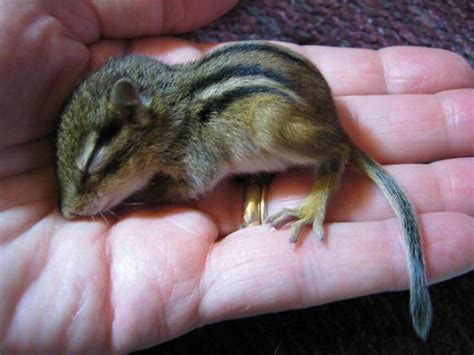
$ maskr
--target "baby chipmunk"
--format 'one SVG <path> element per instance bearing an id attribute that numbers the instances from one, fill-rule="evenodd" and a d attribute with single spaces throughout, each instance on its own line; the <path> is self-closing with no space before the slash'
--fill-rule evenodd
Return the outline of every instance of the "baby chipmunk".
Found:
<path id="1" fill-rule="evenodd" d="M 256 41 L 231 44 L 218 49 L 195 62 L 176 65 L 167 65 L 146 56 L 133 55 L 111 60 L 79 84 L 63 111 L 59 125 L 57 141 L 57 174 L 60 185 L 60 212 L 67 218 L 94 215 L 110 209 L 131 196 L 144 201 L 180 201 L 196 197 L 212 189 L 219 180 L 231 174 L 283 171 L 292 166 L 313 166 L 318 173 L 311 192 L 301 205 L 293 209 L 286 208 L 267 219 L 277 229 L 291 222 L 291 241 L 296 242 L 303 226 L 310 225 L 317 236 L 323 239 L 323 224 L 328 200 L 337 188 L 346 164 L 352 163 L 365 173 L 382 190 L 401 221 L 407 255 L 411 294 L 410 309 L 414 329 L 421 338 L 427 338 L 432 318 L 432 308 L 427 286 L 420 234 L 414 211 L 405 194 L 388 172 L 355 145 L 340 126 L 330 88 L 322 75 L 311 62 L 300 55 L 278 45 Z"/>

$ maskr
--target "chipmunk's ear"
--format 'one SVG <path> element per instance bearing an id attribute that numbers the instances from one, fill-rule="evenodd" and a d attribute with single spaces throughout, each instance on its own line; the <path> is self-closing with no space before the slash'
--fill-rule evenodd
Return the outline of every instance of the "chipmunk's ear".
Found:
<path id="1" fill-rule="evenodd" d="M 114 83 L 110 94 L 109 103 L 114 109 L 120 113 L 122 119 L 132 124 L 145 125 L 149 123 L 150 115 L 148 109 L 150 105 L 147 99 L 140 94 L 135 84 L 127 78 L 121 78 Z"/>

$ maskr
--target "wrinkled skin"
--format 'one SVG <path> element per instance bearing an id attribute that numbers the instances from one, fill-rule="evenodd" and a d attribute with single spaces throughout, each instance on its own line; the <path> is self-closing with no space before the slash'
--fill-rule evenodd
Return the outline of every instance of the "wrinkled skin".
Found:
<path id="1" fill-rule="evenodd" d="M 379 292 L 406 289 L 408 282 L 399 224 L 382 194 L 363 175 L 348 169 L 340 190 L 332 201 L 327 218 L 327 240 L 322 243 L 308 233 L 293 249 L 288 246 L 288 230 L 274 231 L 265 226 L 239 230 L 243 191 L 241 186 L 225 181 L 209 196 L 187 205 L 131 209 L 118 217 L 66 221 L 57 213 L 52 140 L 55 117 L 78 79 L 112 55 L 130 52 L 146 52 L 171 63 L 199 57 L 211 48 L 167 37 L 142 39 L 133 38 L 188 31 L 213 20 L 231 8 L 237 1 L 165 1 L 27 1 L 20 3 L 0 0 L 0 232 L 0 351 L 5 352 L 125 352 L 166 341 L 203 324 L 259 313 L 303 307 Z M 333 88 L 342 123 L 355 142 L 386 166 L 407 192 L 419 211 L 429 280 L 434 283 L 471 270 L 474 262 L 473 231 L 473 165 L 474 75 L 471 67 L 458 55 L 437 49 L 396 47 L 376 51 L 366 50 L 291 46 L 317 64 Z M 294 170 L 276 177 L 269 190 L 269 213 L 297 203 L 309 192 L 312 178 L 308 171 Z"/>

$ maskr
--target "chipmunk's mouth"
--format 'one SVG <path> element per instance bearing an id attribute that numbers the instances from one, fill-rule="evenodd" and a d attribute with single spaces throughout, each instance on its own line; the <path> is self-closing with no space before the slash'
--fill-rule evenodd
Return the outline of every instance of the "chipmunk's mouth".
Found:
<path id="1" fill-rule="evenodd" d="M 60 202 L 60 212 L 63 217 L 69 220 L 71 220 L 82 217 L 88 217 L 100 214 L 101 212 L 106 211 L 109 207 L 111 200 L 112 196 L 109 196 L 101 200 L 96 198 L 89 201 L 84 201 L 82 202 L 66 199 Z"/>
<path id="2" fill-rule="evenodd" d="M 92 211 L 88 210 L 87 211 L 72 209 L 65 207 L 60 210 L 61 215 L 65 218 L 69 220 L 73 220 L 82 217 L 87 217 L 95 215 L 100 213 L 101 211 L 100 209 Z"/>
<path id="3" fill-rule="evenodd" d="M 66 219 L 71 220 L 82 217 L 94 216 L 103 213 L 107 214 L 110 210 L 119 204 L 134 193 L 143 188 L 147 184 L 148 179 L 138 177 L 122 186 L 116 186 L 112 191 L 107 192 L 103 198 L 93 197 L 87 198 L 88 201 L 82 204 L 77 201 L 65 199 L 61 203 L 60 212 Z"/>

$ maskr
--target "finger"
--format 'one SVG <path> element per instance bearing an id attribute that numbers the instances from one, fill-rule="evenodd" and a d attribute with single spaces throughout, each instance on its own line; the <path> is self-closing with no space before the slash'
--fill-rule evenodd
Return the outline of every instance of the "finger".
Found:
<path id="1" fill-rule="evenodd" d="M 377 160 L 383 163 L 427 162 L 437 160 L 457 157 L 470 156 L 474 155 L 474 116 L 474 89 L 462 89 L 442 92 L 435 95 L 392 95 L 370 96 L 353 96 L 341 97 L 337 99 L 340 120 L 345 130 L 358 145 Z"/>
<path id="2" fill-rule="evenodd" d="M 421 214 L 440 212 L 451 212 L 462 213 L 474 217 L 474 200 L 466 197 L 474 195 L 474 184 L 472 178 L 474 163 L 474 158 L 460 158 L 436 162 L 429 164 L 388 166 L 387 169 L 390 173 L 406 192 L 410 200 L 414 205 L 417 212 Z M 353 170 L 348 172 L 340 189 L 334 196 L 335 203 L 331 205 L 328 214 L 328 221 L 369 221 L 386 219 L 395 215 L 386 198 L 378 187 L 363 174 Z"/>
<path id="3" fill-rule="evenodd" d="M 109 242 L 110 274 L 111 283 L 110 288 L 111 305 L 114 315 L 110 330 L 112 348 L 119 353 L 125 353 L 138 348 L 144 348 L 169 339 L 189 330 L 195 325 L 196 309 L 200 295 L 198 288 L 203 267 L 206 263 L 207 255 L 214 244 L 217 233 L 215 226 L 204 214 L 184 208 L 167 208 L 157 213 L 143 212 L 134 213 L 111 229 Z"/>
<path id="4" fill-rule="evenodd" d="M 474 200 L 465 197 L 474 195 L 474 185 L 472 181 L 472 174 L 474 166 L 474 158 L 460 158 L 426 164 L 410 165 L 394 165 L 385 167 L 406 192 L 410 200 L 414 205 L 418 213 L 451 212 L 463 213 L 474 217 Z M 346 169 L 341 185 L 330 201 L 325 222 L 376 221 L 394 217 L 394 213 L 388 201 L 379 188 L 362 173 L 356 169 Z M 215 190 L 196 202 L 193 206 L 207 214 L 213 219 L 218 227 L 220 236 L 225 236 L 239 229 L 242 222 L 245 184 L 237 184 L 228 180 L 217 186 Z M 286 173 L 276 175 L 269 186 L 266 200 L 267 210 L 267 215 L 271 215 L 286 207 L 290 208 L 298 206 L 309 193 L 317 176 L 309 169 L 293 169 Z"/>
<path id="5" fill-rule="evenodd" d="M 330 226 L 328 232 L 332 237 L 324 244 L 313 238 L 305 238 L 302 244 L 290 249 L 286 232 L 269 231 L 263 226 L 239 231 L 216 245 L 208 259 L 201 283 L 202 300 L 199 309 L 202 324 L 272 311 L 306 307 L 327 302 L 381 292 L 405 289 L 408 284 L 406 259 L 400 235 L 395 227 L 399 221 L 393 220 L 365 223 L 337 223 Z M 473 268 L 474 256 L 472 239 L 473 218 L 455 213 L 437 213 L 422 216 L 421 221 L 424 238 L 423 242 L 429 279 L 434 282 L 466 272 Z"/>
<path id="6" fill-rule="evenodd" d="M 56 180 L 52 166 L 30 170 L 22 174 L 3 178 L 0 178 L 0 211 L 1 211 L 42 200 L 55 200 L 57 195 Z"/>
<path id="7" fill-rule="evenodd" d="M 385 167 L 405 191 L 419 213 L 452 212 L 461 213 L 474 217 L 474 201 L 466 196 L 474 196 L 474 184 L 472 180 L 472 174 L 474 167 L 474 158 L 461 158 L 427 164 L 413 165 L 396 165 Z M 330 222 L 371 221 L 382 220 L 394 217 L 394 213 L 388 201 L 379 188 L 361 172 L 355 169 L 346 169 L 340 188 L 331 199 L 325 221 Z M 293 170 L 288 173 L 276 177 L 269 188 L 267 197 L 268 214 L 272 214 L 286 207 L 296 207 L 309 193 L 316 177 L 309 170 Z"/>
<path id="8" fill-rule="evenodd" d="M 92 5 L 100 23 L 102 37 L 109 38 L 127 37 L 127 38 L 152 35 L 177 33 L 190 31 L 208 23 L 224 14 L 237 4 L 237 0 L 214 1 L 210 0 L 201 1 L 197 0 L 172 1 L 158 0 L 113 1 L 109 0 L 93 0 Z"/>
<path id="9" fill-rule="evenodd" d="M 401 94 L 412 93 L 433 93 L 446 90 L 461 88 L 470 88 L 474 86 L 474 72 L 468 62 L 459 55 L 445 50 L 416 47 L 390 47 L 379 50 L 336 48 L 311 46 L 293 47 L 313 61 L 322 72 L 328 81 L 335 95 Z"/>
<path id="10" fill-rule="evenodd" d="M 348 95 L 380 95 L 384 94 L 433 93 L 447 90 L 463 88 L 472 88 L 474 84 L 474 72 L 468 62 L 459 55 L 445 50 L 416 47 L 390 47 L 378 51 L 362 49 L 355 49 L 312 46 L 300 46 L 287 43 L 277 42 L 307 57 L 319 68 L 329 83 L 335 96 Z M 152 55 L 170 64 L 187 62 L 198 59 L 206 53 L 214 50 L 223 44 L 198 44 L 187 41 L 165 38 L 149 38 L 142 40 L 134 41 L 129 50 Z M 117 54 L 123 51 L 123 43 L 109 43 L 105 46 L 113 45 Z"/>
<path id="11" fill-rule="evenodd" d="M 3 183 L 1 179 L 30 171 L 40 167 L 43 167 L 51 163 L 53 155 L 53 140 L 50 138 L 37 140 L 21 145 L 16 145 L 0 151 L 0 184 Z"/>
<path id="12" fill-rule="evenodd" d="M 212 218 L 212 219 L 217 226 L 219 236 L 224 237 L 240 228 L 243 220 L 243 208 L 245 183 L 237 183 L 231 179 L 226 179 L 217 185 L 211 192 L 206 194 L 193 203 L 193 207 L 203 212 Z"/>
<path id="13" fill-rule="evenodd" d="M 0 149 L 37 140 L 47 135 L 54 129 L 56 116 L 66 97 L 78 78 L 88 59 L 88 52 L 85 46 L 77 41 L 71 39 L 74 35 L 74 29 L 66 29 L 67 25 L 60 22 L 58 16 L 63 15 L 76 24 L 81 33 L 88 37 L 89 29 L 86 19 L 81 17 L 84 13 L 79 1 L 50 2 L 38 1 L 31 1 L 21 6 L 14 2 L 2 1 L 0 5 L 0 33 L 2 37 L 0 41 L 0 105 L 2 109 L 2 120 L 0 120 L 0 130 L 2 134 Z M 71 20 L 71 14 L 75 19 Z"/>
<path id="14" fill-rule="evenodd" d="M 197 60 L 202 57 L 206 51 L 216 47 L 217 45 L 196 43 L 181 39 L 172 37 L 160 36 L 141 39 L 131 41 L 115 40 L 103 40 L 93 44 L 89 47 L 91 51 L 91 59 L 89 63 L 89 70 L 96 70 L 112 57 L 118 57 L 127 54 L 139 54 L 151 56 L 167 64 L 185 63 Z"/>

